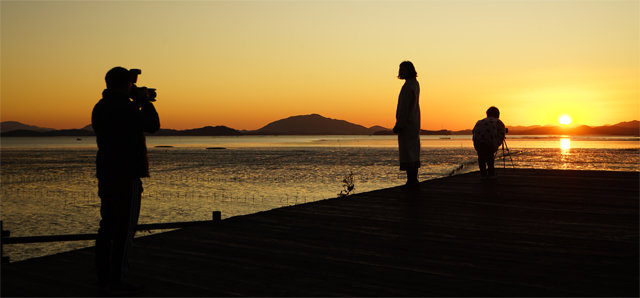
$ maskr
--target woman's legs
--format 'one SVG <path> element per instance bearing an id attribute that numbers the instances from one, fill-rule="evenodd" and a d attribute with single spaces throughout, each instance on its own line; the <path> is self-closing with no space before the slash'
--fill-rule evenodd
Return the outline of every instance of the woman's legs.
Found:
<path id="1" fill-rule="evenodd" d="M 406 170 L 407 174 L 407 184 L 410 185 L 416 185 L 419 183 L 418 178 L 418 169 L 416 169 Z"/>
<path id="2" fill-rule="evenodd" d="M 406 185 L 411 186 L 416 186 L 419 184 L 418 175 L 418 171 L 419 163 L 413 163 L 411 164 L 406 166 L 405 170 L 407 175 L 407 181 Z"/>

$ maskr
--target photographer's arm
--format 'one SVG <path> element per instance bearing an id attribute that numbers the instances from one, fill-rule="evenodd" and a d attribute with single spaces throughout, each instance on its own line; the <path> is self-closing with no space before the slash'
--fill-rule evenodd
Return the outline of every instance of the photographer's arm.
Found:
<path id="1" fill-rule="evenodd" d="M 158 131 L 160 127 L 159 117 L 155 107 L 152 102 L 144 100 L 146 101 L 141 101 L 141 106 L 140 110 L 142 118 L 142 124 L 144 132 L 154 133 Z"/>

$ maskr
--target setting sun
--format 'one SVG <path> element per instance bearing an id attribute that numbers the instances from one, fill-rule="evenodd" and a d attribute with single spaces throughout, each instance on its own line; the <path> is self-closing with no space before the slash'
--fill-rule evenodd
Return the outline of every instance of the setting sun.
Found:
<path id="1" fill-rule="evenodd" d="M 572 123 L 572 118 L 568 115 L 564 114 L 566 115 L 562 115 L 558 118 L 558 122 L 563 125 L 568 125 Z"/>

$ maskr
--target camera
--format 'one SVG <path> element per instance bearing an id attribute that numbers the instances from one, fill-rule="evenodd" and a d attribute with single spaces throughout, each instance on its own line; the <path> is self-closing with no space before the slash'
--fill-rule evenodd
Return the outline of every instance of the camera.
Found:
<path id="1" fill-rule="evenodd" d="M 157 96 L 156 89 L 152 88 L 142 87 L 138 87 L 136 84 L 138 76 L 142 73 L 140 69 L 132 69 L 128 71 L 130 76 L 130 81 L 133 85 L 130 91 L 130 97 L 134 100 L 144 100 L 152 102 L 156 101 L 155 97 Z"/>

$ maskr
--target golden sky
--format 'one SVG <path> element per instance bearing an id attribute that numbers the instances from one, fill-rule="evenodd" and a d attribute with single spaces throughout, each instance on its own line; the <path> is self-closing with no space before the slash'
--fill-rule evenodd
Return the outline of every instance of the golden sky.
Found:
<path id="1" fill-rule="evenodd" d="M 421 88 L 422 129 L 470 129 L 490 105 L 496 105 L 501 111 L 501 118 L 508 125 L 533 125 L 556 124 L 560 114 L 569 114 L 577 124 L 600 125 L 640 119 L 639 78 L 639 0 L 548 0 L 294 1 L 4 1 L 0 3 L 1 17 L 0 119 L 53 128 L 80 128 L 90 123 L 90 112 L 104 88 L 104 75 L 113 66 L 143 69 L 138 84 L 158 88 L 157 106 L 163 128 L 187 129 L 211 125 L 224 125 L 238 129 L 257 129 L 272 121 L 294 115 L 315 113 L 367 126 L 393 127 L 398 94 L 403 82 L 396 78 L 399 63 L 407 59 L 415 63 Z"/>

